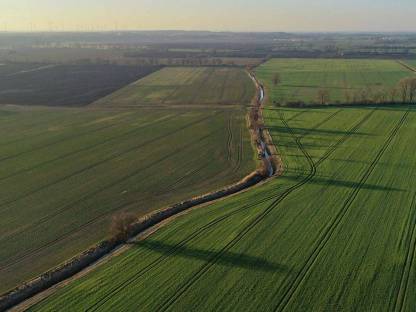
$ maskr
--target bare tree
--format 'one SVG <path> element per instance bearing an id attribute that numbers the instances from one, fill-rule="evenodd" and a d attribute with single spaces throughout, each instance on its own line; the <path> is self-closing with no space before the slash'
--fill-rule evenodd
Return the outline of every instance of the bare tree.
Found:
<path id="1" fill-rule="evenodd" d="M 408 78 L 404 78 L 406 79 L 402 79 L 398 84 L 398 88 L 400 91 L 401 98 L 403 103 L 406 103 L 408 98 L 409 92 L 409 87 Z"/>
<path id="2" fill-rule="evenodd" d="M 135 215 L 127 213 L 120 213 L 120 214 L 113 216 L 112 221 L 110 228 L 110 233 L 115 239 L 124 241 L 127 240 L 130 234 L 134 223 L 137 219 Z"/>
<path id="3" fill-rule="evenodd" d="M 395 88 L 390 89 L 389 93 L 390 97 L 390 102 L 393 103 L 395 102 L 397 97 L 398 91 L 398 89 L 394 87 Z"/>
<path id="4" fill-rule="evenodd" d="M 369 103 L 371 98 L 372 98 L 372 92 L 371 88 L 367 87 L 365 88 L 363 88 L 360 93 L 360 102 L 363 103 Z"/>
<path id="5" fill-rule="evenodd" d="M 352 99 L 350 92 L 346 90 L 344 93 L 345 102 L 346 104 L 350 104 L 351 102 L 351 97 Z"/>
<path id="6" fill-rule="evenodd" d="M 386 91 L 387 90 L 382 89 L 381 91 L 380 89 L 380 101 L 381 103 L 385 103 L 387 102 L 388 94 Z"/>
<path id="7" fill-rule="evenodd" d="M 409 84 L 409 99 L 410 103 L 413 103 L 416 99 L 416 78 L 409 78 L 408 82 Z"/>
<path id="8" fill-rule="evenodd" d="M 372 98 L 374 103 L 376 103 L 381 104 L 386 102 L 387 96 L 387 95 L 384 89 L 381 88 L 372 93 Z"/>
<path id="9" fill-rule="evenodd" d="M 324 89 L 320 89 L 319 91 L 318 89 L 318 95 L 317 93 L 318 100 L 321 105 L 323 105 L 327 104 L 330 100 L 330 94 L 328 90 Z"/>
<path id="10" fill-rule="evenodd" d="M 273 81 L 273 84 L 276 88 L 281 82 L 281 78 L 279 73 L 274 73 L 272 81 Z"/>

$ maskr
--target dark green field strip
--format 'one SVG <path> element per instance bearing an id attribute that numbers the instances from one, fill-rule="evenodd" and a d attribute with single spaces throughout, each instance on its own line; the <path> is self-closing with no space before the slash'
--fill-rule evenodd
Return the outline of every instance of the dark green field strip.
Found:
<path id="1" fill-rule="evenodd" d="M 128 178 L 132 178 L 139 173 L 143 174 L 146 171 L 159 164 L 163 165 L 163 161 L 173 155 L 183 152 L 190 147 L 193 147 L 196 142 L 199 143 L 210 136 L 210 134 L 203 137 L 199 137 L 196 141 L 187 143 L 161 159 L 155 159 L 155 162 L 151 164 L 146 164 L 142 167 L 134 171 L 128 176 L 116 181 L 110 185 L 105 185 L 97 192 L 82 197 L 75 202 L 58 209 L 52 214 L 36 222 L 30 224 L 30 227 L 22 229 L 18 232 L 1 238 L 0 242 L 2 246 L 6 246 L 7 254 L 12 254 L 13 246 L 16 241 L 25 241 L 25 237 L 33 235 L 33 233 L 43 233 L 53 224 L 62 218 L 67 221 L 73 219 L 70 225 L 63 224 L 57 229 L 58 233 L 54 233 L 50 236 L 51 228 L 47 234 L 47 239 L 53 237 L 53 239 L 36 248 L 37 245 L 42 242 L 42 234 L 38 234 L 36 243 L 31 242 L 24 251 L 21 248 L 23 244 L 19 244 L 18 249 L 24 252 L 23 255 L 18 253 L 15 257 L 7 258 L 7 260 L 0 261 L 0 272 L 10 266 L 15 266 L 20 264 L 20 262 L 35 254 L 44 248 L 58 243 L 70 235 L 75 231 L 78 231 L 91 226 L 94 221 L 110 214 L 116 211 L 138 203 L 137 199 L 135 200 L 123 202 L 118 206 L 108 207 L 112 210 L 106 211 L 103 206 L 99 206 L 102 213 L 97 216 L 93 214 L 93 209 L 86 212 L 81 210 L 80 207 L 84 206 L 86 201 L 89 197 L 97 195 L 102 192 L 107 191 L 112 187 Z M 76 222 L 81 224 L 74 229 L 73 227 Z M 82 221 L 76 220 L 82 215 Z M 7 241 L 13 242 L 10 247 Z M 87 217 L 92 214 L 93 218 Z M 62 216 L 64 213 L 64 218 Z"/>
<path id="2" fill-rule="evenodd" d="M 76 166 L 75 171 L 69 171 L 69 174 L 65 174 L 60 177 L 55 172 L 53 175 L 53 179 L 47 179 L 45 184 L 33 183 L 34 181 L 29 185 L 30 188 L 25 192 L 20 191 L 17 197 L 9 196 L 11 197 L 3 197 L 0 203 L 0 212 L 7 208 L 7 206 L 17 201 L 44 190 L 51 186 L 56 186 L 57 183 L 65 182 L 67 180 L 71 178 L 78 178 L 79 174 L 83 174 L 101 165 L 119 158 L 130 153 L 138 152 L 142 148 L 150 144 L 155 145 L 160 140 L 166 139 L 168 137 L 192 127 L 201 122 L 208 122 L 208 120 L 213 118 L 213 114 L 208 116 L 204 116 L 190 122 L 183 124 L 178 117 L 175 122 L 171 122 L 164 126 L 159 128 L 160 132 L 156 133 L 154 129 L 148 128 L 143 132 L 141 137 L 138 139 L 134 136 L 130 138 L 133 142 L 123 141 L 124 148 L 114 149 L 114 146 L 108 148 L 112 150 L 112 154 L 109 149 L 108 153 L 103 155 L 90 154 L 86 155 L 95 161 L 81 163 L 81 166 Z M 149 136 L 150 132 L 156 134 L 156 137 Z M 72 169 L 69 165 L 65 170 Z M 66 173 L 63 169 L 60 173 Z M 41 179 L 42 176 L 35 177 Z"/>
<path id="3" fill-rule="evenodd" d="M 47 149 L 57 144 L 61 144 L 78 138 L 92 133 L 97 132 L 111 128 L 114 125 L 110 124 L 108 125 L 103 125 L 95 126 L 91 129 L 85 129 L 80 128 L 80 131 L 74 131 L 61 137 L 61 134 L 53 135 L 47 135 L 47 143 L 43 143 L 39 145 L 32 146 L 34 140 L 27 140 L 30 142 L 19 142 L 19 144 L 14 143 L 10 148 L 3 147 L 2 150 L 4 154 L 0 156 L 0 163 L 9 160 L 19 157 L 23 155 L 31 154 L 40 150 Z M 18 151 L 19 147 L 23 147 L 23 151 Z M 8 155 L 6 154 L 11 153 Z M 44 139 L 44 137 L 41 138 Z"/>
<path id="4" fill-rule="evenodd" d="M 88 149 L 94 149 L 99 153 L 101 149 L 95 149 L 95 147 L 103 148 L 108 147 L 107 143 L 112 143 L 112 147 L 116 147 L 120 148 L 126 139 L 134 139 L 134 135 L 138 135 L 144 129 L 152 127 L 153 122 L 156 125 L 168 122 L 178 115 L 162 113 L 153 115 L 155 120 L 150 121 L 143 118 L 132 116 L 132 120 L 115 121 L 113 126 L 102 130 L 84 134 L 78 139 L 55 144 L 47 149 L 42 149 L 32 153 L 3 162 L 4 168 L 0 169 L 1 174 L 0 179 L 2 180 L 11 175 L 16 175 L 17 170 L 24 171 L 28 169 L 33 169 L 44 164 L 49 164 L 52 166 L 48 169 L 53 171 L 55 164 L 50 164 L 50 162 L 62 160 L 64 162 L 58 165 L 69 165 L 65 157 L 73 155 L 78 156 L 68 159 L 74 167 L 76 162 L 81 162 L 83 154 L 91 153 Z M 68 129 L 70 133 L 76 129 Z M 81 149 L 77 150 L 78 146 Z M 75 154 L 80 153 L 80 155 Z"/>
<path id="5" fill-rule="evenodd" d="M 153 166 L 157 166 L 157 165 L 153 158 L 149 157 L 144 157 L 141 162 L 142 162 L 138 169 L 136 168 L 132 173 L 131 167 L 127 167 L 127 171 L 122 173 L 125 175 L 120 175 L 121 168 L 119 167 L 118 169 L 120 177 L 118 178 L 114 176 L 110 176 L 109 186 L 98 185 L 97 190 L 91 189 L 92 193 L 90 194 L 84 190 L 81 197 L 77 197 L 76 203 L 79 204 L 89 197 L 94 196 L 99 192 L 103 191 L 114 185 L 119 183 L 125 180 L 131 176 L 134 176 L 134 173 L 141 172 L 145 167 L 147 170 L 149 165 Z M 41 188 L 43 189 L 37 189 L 35 192 L 43 191 L 46 187 L 53 186 L 52 190 L 47 191 L 49 192 L 55 189 L 62 189 L 57 183 L 62 181 L 53 181 L 48 185 Z M 61 209 L 56 209 L 57 207 L 53 207 L 53 215 L 58 214 L 63 211 L 67 211 L 67 204 Z M 31 217 L 31 225 L 37 219 L 42 220 L 42 214 Z M 152 145 L 150 147 L 155 153 L 155 155 L 161 155 L 161 154 L 157 154 L 158 150 Z M 174 152 L 163 155 L 162 159 L 174 155 Z M 157 142 L 156 140 L 149 140 L 146 144 L 153 144 Z M 42 207 L 44 212 L 44 202 L 40 202 L 40 207 Z M 84 168 L 75 173 L 76 174 L 79 172 L 85 173 L 85 169 Z M 184 145 L 186 141 L 178 145 L 179 148 Z M 159 145 L 159 150 L 163 150 L 163 145 Z M 173 132 L 169 132 L 169 136 L 173 135 Z M 102 172 L 102 169 L 98 169 L 98 172 Z M 102 184 L 106 182 L 106 180 L 102 180 Z M 133 157 L 137 157 L 139 155 L 132 155 Z M 155 156 L 155 159 L 158 159 L 159 156 Z M 125 157 L 125 153 L 122 154 L 122 156 Z M 94 166 L 98 166 L 98 164 L 94 164 Z M 143 147 L 145 144 L 141 144 Z M 83 177 L 82 180 L 86 180 Z M 190 146 L 189 144 L 185 146 Z M 70 177 L 65 177 L 66 179 Z M 192 123 L 195 125 L 195 122 Z M 119 157 L 120 155 L 115 156 Z M 75 180 L 78 181 L 78 178 Z M 13 229 L 16 231 L 16 228 Z M 94 173 L 93 179 L 95 175 Z M 73 173 L 72 176 L 75 174 Z M 34 207 L 31 208 L 34 209 Z"/>
<path id="6" fill-rule="evenodd" d="M 63 111 L 29 111 L 31 110 L 23 111 L 5 110 L 4 111 L 9 115 L 0 123 L 0 131 L 4 134 L 0 139 L 0 146 L 5 145 L 32 137 L 35 137 L 47 131 L 49 127 L 56 127 L 62 125 L 63 122 L 73 122 L 70 117 L 82 118 L 82 113 L 77 110 L 61 112 Z"/>
<path id="7" fill-rule="evenodd" d="M 0 168 L 0 183 L 5 180 L 26 173 L 34 174 L 37 170 L 41 170 L 40 173 L 50 170 L 46 166 L 50 166 L 51 170 L 56 166 L 68 165 L 68 162 L 73 162 L 80 161 L 82 155 L 92 152 L 98 153 L 101 151 L 97 148 L 109 143 L 113 144 L 112 147 L 120 140 L 124 140 L 134 134 L 138 135 L 145 128 L 151 127 L 168 121 L 178 115 L 162 113 L 154 115 L 154 120 L 150 121 L 146 118 L 140 118 L 140 116 L 133 116 L 131 121 L 123 119 L 120 123 L 116 122 L 111 127 L 103 129 L 106 131 L 92 131 L 79 137 L 74 138 L 74 142 L 70 142 L 59 143 L 49 148 L 47 154 L 42 150 L 30 154 L 25 157 L 21 157 L 2 163 L 6 168 Z"/>
<path id="8" fill-rule="evenodd" d="M 110 126 L 112 123 L 104 122 L 94 122 L 95 113 L 92 116 L 87 113 L 67 114 L 63 112 L 61 115 L 64 116 L 61 120 L 56 120 L 52 123 L 41 124 L 42 130 L 37 133 L 36 128 L 31 127 L 25 131 L 34 134 L 26 137 L 22 126 L 20 126 L 19 131 L 15 130 L 8 130 L 17 134 L 15 139 L 6 142 L 0 145 L 1 150 L 0 161 L 7 160 L 30 152 L 49 147 L 55 144 L 72 138 L 78 134 L 88 133 L 88 131 L 100 130 L 100 127 Z M 116 119 L 130 113 L 122 113 L 116 114 L 112 118 Z M 96 120 L 99 121 L 99 113 Z M 69 134 L 67 130 L 73 130 L 69 132 Z"/>

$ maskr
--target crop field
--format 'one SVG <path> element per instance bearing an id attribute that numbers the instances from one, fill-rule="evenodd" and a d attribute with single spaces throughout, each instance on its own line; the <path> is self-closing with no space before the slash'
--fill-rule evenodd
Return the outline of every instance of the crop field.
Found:
<path id="1" fill-rule="evenodd" d="M 252 99 L 255 92 L 254 85 L 243 69 L 231 68 L 223 68 L 201 67 L 194 68 L 190 67 L 172 67 L 165 68 L 146 77 L 96 102 L 97 105 L 123 106 L 139 106 L 148 105 L 152 106 L 163 105 L 216 105 L 249 104 Z"/>
<path id="2" fill-rule="evenodd" d="M 0 108 L 0 223 L 0 293 L 52 267 L 87 248 L 108 235 L 111 217 L 117 212 L 130 212 L 141 215 L 179 201 L 214 190 L 237 181 L 255 168 L 254 155 L 246 125 L 245 108 L 206 110 L 175 109 L 139 110 L 28 108 Z"/>
<path id="3" fill-rule="evenodd" d="M 386 101 L 392 102 L 400 100 L 400 92 L 391 93 L 401 79 L 413 74 L 409 69 L 393 60 L 349 60 L 327 59 L 273 59 L 258 67 L 257 72 L 258 76 L 265 84 L 272 100 L 281 104 L 294 103 L 304 103 L 308 105 L 320 103 L 318 96 L 319 90 L 327 90 L 329 103 L 350 103 L 362 101 L 363 96 L 369 99 L 376 97 L 384 96 Z M 275 86 L 273 79 L 276 73 L 280 75 L 281 82 Z"/>
<path id="4" fill-rule="evenodd" d="M 270 108 L 265 111 L 267 124 L 284 162 L 284 172 L 282 176 L 242 194 L 200 209 L 177 219 L 145 240 L 139 241 L 128 251 L 116 257 L 90 274 L 65 287 L 32 308 L 33 311 L 53 311 L 61 309 L 91 311 L 223 311 L 232 309 L 238 311 L 413 311 L 416 304 L 415 292 L 416 288 L 416 194 L 413 186 L 416 175 L 414 158 L 416 147 L 411 141 L 416 130 L 416 110 L 412 107 L 398 105 L 389 107 L 358 107 L 352 108 L 332 107 L 306 110 L 299 108 Z"/>
<path id="5" fill-rule="evenodd" d="M 132 66 L 110 65 L 56 65 L 28 64 L 24 65 L 18 64 L 9 64 L 0 66 L 0 104 L 34 105 L 57 106 L 81 106 L 89 104 L 100 98 L 109 94 L 147 75 L 160 68 L 155 66 Z"/>

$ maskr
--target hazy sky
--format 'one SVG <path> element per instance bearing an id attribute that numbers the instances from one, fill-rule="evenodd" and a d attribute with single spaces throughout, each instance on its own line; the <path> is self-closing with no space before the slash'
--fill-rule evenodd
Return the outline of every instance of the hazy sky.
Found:
<path id="1" fill-rule="evenodd" d="M 160 29 L 256 31 L 416 31 L 416 0 L 252 0 L 89 0 L 0 0 L 0 30 L 83 30 L 136 29 L 141 30 Z"/>

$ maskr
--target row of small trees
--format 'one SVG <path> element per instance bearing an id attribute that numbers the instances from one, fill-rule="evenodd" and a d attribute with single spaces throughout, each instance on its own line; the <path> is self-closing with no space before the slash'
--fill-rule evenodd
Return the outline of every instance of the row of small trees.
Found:
<path id="1" fill-rule="evenodd" d="M 390 103 L 395 103 L 399 102 L 404 103 L 416 103 L 416 77 L 409 77 L 401 80 L 399 82 L 395 87 L 389 89 L 383 88 L 374 89 L 370 87 L 363 88 L 352 93 L 348 91 L 344 93 L 344 104 L 365 103 L 383 104 Z M 319 89 L 317 92 L 317 100 L 319 104 L 323 105 L 331 102 L 330 91 L 327 89 Z"/>
<path id="2" fill-rule="evenodd" d="M 382 104 L 399 102 L 404 103 L 416 103 L 416 77 L 408 77 L 399 81 L 399 83 L 394 87 L 389 89 L 383 88 L 379 88 L 375 90 L 369 86 L 359 90 L 355 90 L 354 92 L 346 91 L 344 94 L 344 100 L 343 104 L 368 103 Z M 316 98 L 317 103 L 324 105 L 331 102 L 331 97 L 330 90 L 322 88 L 317 91 Z M 272 80 L 273 85 L 276 87 L 281 83 L 281 78 L 279 73 L 274 73 Z M 300 102 L 295 103 L 300 105 Z"/>

